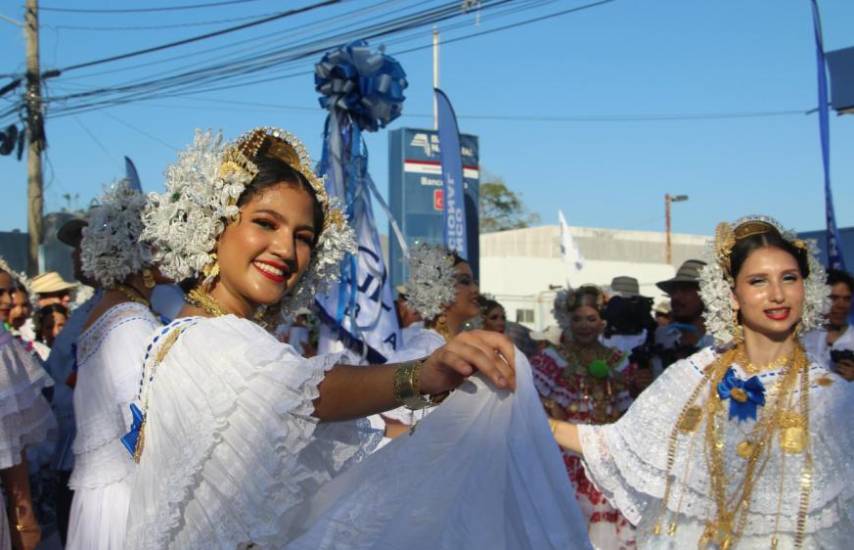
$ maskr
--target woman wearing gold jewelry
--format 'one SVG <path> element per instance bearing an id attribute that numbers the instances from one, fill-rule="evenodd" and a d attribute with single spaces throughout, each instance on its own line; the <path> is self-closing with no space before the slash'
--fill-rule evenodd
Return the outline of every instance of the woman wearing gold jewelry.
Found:
<path id="1" fill-rule="evenodd" d="M 351 519 L 388 498 L 417 501 L 427 488 L 408 486 L 426 471 L 452 475 L 455 469 L 444 465 L 456 455 L 445 446 L 424 444 L 430 428 L 394 443 L 361 464 L 386 476 L 381 483 L 358 483 L 326 502 L 337 503 L 361 488 L 371 493 L 346 510 L 346 517 L 327 524 L 315 516 L 325 508 L 308 498 L 323 491 L 331 476 L 372 448 L 351 420 L 404 405 L 420 409 L 433 403 L 433 397 L 465 383 L 477 398 L 500 410 L 507 392 L 488 392 L 485 380 L 502 390 L 515 388 L 514 348 L 502 335 L 480 332 L 462 333 L 422 360 L 393 365 L 345 366 L 336 354 L 304 359 L 253 321 L 274 320 L 280 309 L 294 311 L 311 300 L 335 274 L 345 253 L 353 249 L 352 233 L 339 210 L 331 204 L 302 144 L 292 134 L 275 128 L 259 128 L 226 145 L 219 136 L 202 133 L 167 171 L 167 192 L 153 198 L 147 211 L 144 238 L 152 242 L 161 270 L 176 281 L 192 277 L 198 281 L 183 316 L 157 333 L 146 356 L 133 429 L 122 439 L 138 463 L 125 544 L 130 549 L 283 547 L 306 529 L 316 534 L 319 520 L 321 543 L 302 542 L 302 549 L 358 544 L 378 548 L 407 548 L 375 542 L 391 532 L 381 526 L 403 525 L 388 515 L 401 507 L 383 507 L 384 513 L 341 533 Z M 420 533 L 414 524 L 402 537 L 414 543 L 457 533 L 439 496 L 448 498 L 451 485 L 434 484 L 422 518 L 436 520 L 451 528 Z M 561 524 L 552 533 L 537 527 L 524 531 L 519 523 L 510 533 L 520 540 L 569 542 L 569 527 Z M 420 458 L 376 466 L 375 458 L 410 449 Z M 499 521 L 488 509 L 456 500 L 467 515 L 477 514 Z M 543 476 L 554 470 L 545 466 L 538 472 L 547 502 L 553 494 Z M 457 471 L 468 471 L 475 460 L 453 460 Z M 450 398 L 441 406 L 464 416 L 454 405 L 463 399 Z M 564 508 L 563 519 L 569 521 L 572 511 Z M 499 475 L 495 484 L 506 487 Z M 490 440 L 503 444 L 504 436 Z"/>
<path id="2" fill-rule="evenodd" d="M 421 243 L 410 248 L 409 275 L 406 285 L 406 303 L 425 321 L 422 327 L 409 330 L 401 347 L 389 360 L 394 363 L 427 356 L 463 330 L 465 323 L 479 314 L 479 289 L 469 264 L 458 255 L 440 246 Z M 415 424 L 417 419 L 423 418 L 432 409 L 425 409 L 416 412 L 404 407 L 400 407 L 392 411 L 387 411 L 381 415 L 386 424 L 386 436 L 392 438 L 399 436 Z"/>
<path id="3" fill-rule="evenodd" d="M 591 479 L 638 528 L 638 546 L 644 548 L 788 548 L 848 548 L 854 535 L 854 492 L 852 488 L 854 437 L 849 408 L 854 401 L 850 385 L 805 354 L 797 334 L 819 325 L 828 300 L 823 271 L 806 244 L 769 217 L 752 217 L 719 226 L 700 281 L 707 327 L 717 344 L 671 366 L 637 400 L 618 422 L 603 426 L 584 426 L 552 420 L 556 440 L 566 448 L 582 454 Z"/>
<path id="4" fill-rule="evenodd" d="M 109 186 L 91 213 L 88 225 L 82 230 L 81 249 L 81 264 L 84 275 L 105 290 L 87 317 L 77 344 L 76 359 L 76 380 L 73 393 L 76 433 L 73 443 L 74 465 L 68 485 L 74 491 L 68 527 L 67 548 L 72 549 L 107 550 L 124 548 L 127 516 L 134 467 L 120 441 L 130 417 L 128 407 L 135 397 L 146 347 L 153 331 L 162 324 L 149 308 L 153 286 L 149 246 L 138 241 L 143 228 L 141 215 L 147 199 L 135 180 L 123 179 Z"/>
<path id="5" fill-rule="evenodd" d="M 628 372 L 627 356 L 618 350 L 604 346 L 599 340 L 606 324 L 602 316 L 604 301 L 603 293 L 596 286 L 587 285 L 574 289 L 563 289 L 555 297 L 554 314 L 564 332 L 563 344 L 557 348 L 548 348 L 531 358 L 535 384 L 547 413 L 552 417 L 580 424 L 604 424 L 617 420 L 631 403 L 626 377 Z M 564 450 L 564 461 L 580 507 L 587 521 L 591 541 L 597 549 L 634 548 L 634 528 L 587 479 L 580 458 L 573 453 Z"/>

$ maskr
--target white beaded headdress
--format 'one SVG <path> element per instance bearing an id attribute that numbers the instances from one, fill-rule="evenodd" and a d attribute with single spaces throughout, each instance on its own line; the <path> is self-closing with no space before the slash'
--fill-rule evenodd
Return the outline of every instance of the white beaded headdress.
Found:
<path id="1" fill-rule="evenodd" d="M 424 243 L 420 243 L 410 248 L 409 269 L 409 278 L 406 284 L 406 300 L 408 305 L 428 321 L 436 318 L 454 301 L 456 296 L 455 281 L 454 258 L 448 250 L 442 247 Z"/>
<path id="2" fill-rule="evenodd" d="M 151 254 L 149 245 L 140 241 L 140 236 L 143 230 L 142 214 L 147 202 L 144 194 L 128 179 L 121 179 L 107 189 L 89 215 L 88 225 L 82 229 L 81 250 L 81 266 L 84 273 L 105 288 L 109 288 L 122 281 L 132 274 L 141 272 L 151 261 Z"/>
<path id="3" fill-rule="evenodd" d="M 2 256 L 0 256 L 0 271 L 3 271 L 9 274 L 12 279 L 25 288 L 28 294 L 32 296 L 32 293 L 30 289 L 30 279 L 24 273 L 13 270 Z"/>
<path id="4" fill-rule="evenodd" d="M 734 336 L 733 331 L 737 317 L 732 305 L 731 294 L 734 283 L 730 270 L 730 257 L 732 249 L 738 240 L 773 229 L 785 240 L 806 251 L 809 273 L 804 282 L 805 290 L 804 303 L 800 329 L 803 333 L 819 327 L 829 306 L 829 288 L 825 283 L 826 273 L 824 268 L 818 260 L 813 243 L 799 239 L 794 232 L 784 229 L 775 219 L 764 216 L 749 216 L 738 219 L 731 224 L 723 223 L 718 225 L 714 239 L 708 243 L 705 255 L 706 265 L 700 271 L 700 294 L 705 306 L 705 323 L 707 331 L 713 336 L 718 346 L 725 346 L 732 343 Z"/>
<path id="5" fill-rule="evenodd" d="M 552 313 L 560 327 L 565 330 L 570 326 L 571 316 L 569 309 L 575 302 L 577 292 L 589 293 L 591 295 L 596 292 L 597 307 L 600 309 L 604 304 L 604 295 L 600 288 L 593 285 L 585 284 L 576 289 L 565 287 L 557 291 L 553 304 Z"/>
<path id="6" fill-rule="evenodd" d="M 342 211 L 328 199 L 323 180 L 314 173 L 311 160 L 303 144 L 290 132 L 274 128 L 265 127 L 252 130 L 231 143 L 225 143 L 221 133 L 196 131 L 194 142 L 180 153 L 177 160 L 166 171 L 166 191 L 162 194 L 152 194 L 143 217 L 145 225 L 142 238 L 152 243 L 154 259 L 163 274 L 177 281 L 205 274 L 215 262 L 215 248 L 217 240 L 227 224 L 237 219 L 239 212 L 238 199 L 257 174 L 258 169 L 254 161 L 263 146 L 267 146 L 266 154 L 278 158 L 306 178 L 322 208 L 324 220 L 308 267 L 292 292 L 284 297 L 281 305 L 290 313 L 312 304 L 314 296 L 339 277 L 339 265 L 344 256 L 355 251 L 354 235 Z"/>

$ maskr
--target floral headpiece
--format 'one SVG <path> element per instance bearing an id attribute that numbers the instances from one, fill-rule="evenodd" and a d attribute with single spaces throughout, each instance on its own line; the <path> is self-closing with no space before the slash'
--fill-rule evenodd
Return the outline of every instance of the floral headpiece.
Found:
<path id="1" fill-rule="evenodd" d="M 231 143 L 225 143 L 221 133 L 196 131 L 194 142 L 180 153 L 177 161 L 168 168 L 166 174 L 166 193 L 149 195 L 149 204 L 143 216 L 145 228 L 141 237 L 152 244 L 154 260 L 165 275 L 177 281 L 205 275 L 208 283 L 212 281 L 211 269 L 216 262 L 215 249 L 217 240 L 227 224 L 237 219 L 239 212 L 237 201 L 259 171 L 255 162 L 262 147 L 267 146 L 265 154 L 279 159 L 306 178 L 323 210 L 323 224 L 308 268 L 292 292 L 284 298 L 282 304 L 289 313 L 311 304 L 315 295 L 339 277 L 339 265 L 344 256 L 355 251 L 354 235 L 342 211 L 329 199 L 322 180 L 312 171 L 312 162 L 303 143 L 290 132 L 274 128 L 265 127 L 252 130 Z"/>
<path id="2" fill-rule="evenodd" d="M 454 259 L 447 249 L 439 246 L 420 243 L 410 248 L 409 269 L 409 278 L 406 284 L 407 294 L 407 304 L 428 321 L 438 317 L 455 298 L 455 280 Z"/>
<path id="3" fill-rule="evenodd" d="M 81 264 L 84 273 L 105 288 L 109 288 L 121 282 L 131 274 L 141 272 L 143 268 L 151 263 L 151 254 L 149 245 L 138 240 L 143 230 L 142 214 L 147 203 L 145 195 L 128 179 L 122 179 L 108 188 L 100 199 L 98 205 L 91 210 L 88 225 L 82 229 L 81 250 Z"/>
<path id="4" fill-rule="evenodd" d="M 33 296 L 30 287 L 30 279 L 24 273 L 13 270 L 2 256 L 0 256 L 0 271 L 3 271 L 9 274 L 12 279 L 25 288 L 28 295 Z"/>
<path id="5" fill-rule="evenodd" d="M 581 294 L 591 295 L 595 297 L 597 309 L 601 310 L 605 302 L 605 297 L 603 292 L 597 287 L 593 285 L 583 285 L 576 289 L 570 288 L 563 288 L 557 291 L 553 304 L 552 313 L 561 328 L 565 329 L 570 326 L 571 316 L 570 308 L 573 307 Z"/>
<path id="6" fill-rule="evenodd" d="M 775 233 L 798 248 L 806 251 L 809 273 L 804 282 L 805 288 L 805 298 L 800 330 L 805 332 L 821 326 L 824 315 L 829 306 L 829 289 L 825 282 L 826 276 L 825 269 L 818 260 L 814 245 L 797 237 L 795 233 L 784 228 L 775 219 L 764 216 L 749 216 L 740 219 L 731 224 L 722 223 L 717 226 L 714 240 L 709 242 L 706 252 L 706 264 L 700 272 L 700 294 L 705 306 L 705 323 L 707 331 L 713 336 L 718 346 L 725 346 L 732 343 L 734 337 L 733 330 L 738 316 L 732 306 L 731 295 L 734 284 L 734 278 L 731 272 L 731 252 L 737 242 L 754 235 L 765 233 Z"/>

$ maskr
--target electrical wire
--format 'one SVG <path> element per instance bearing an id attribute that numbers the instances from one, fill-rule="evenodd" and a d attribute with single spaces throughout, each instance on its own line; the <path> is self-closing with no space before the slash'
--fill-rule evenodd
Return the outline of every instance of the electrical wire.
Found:
<path id="1" fill-rule="evenodd" d="M 198 4 L 184 5 L 154 8 L 134 8 L 112 9 L 65 8 L 49 6 L 39 6 L 40 11 L 69 13 L 92 14 L 149 13 L 158 12 L 177 11 L 197 9 L 230 5 L 253 3 L 260 0 L 223 0 L 223 1 Z"/>

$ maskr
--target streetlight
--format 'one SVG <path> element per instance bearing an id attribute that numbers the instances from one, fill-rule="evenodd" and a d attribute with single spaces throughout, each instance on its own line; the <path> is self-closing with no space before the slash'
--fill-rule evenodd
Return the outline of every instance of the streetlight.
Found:
<path id="1" fill-rule="evenodd" d="M 671 265 L 672 261 L 671 229 L 671 204 L 674 202 L 682 202 L 688 200 L 688 195 L 670 195 L 669 193 L 665 195 L 665 209 L 666 231 L 666 263 Z"/>

